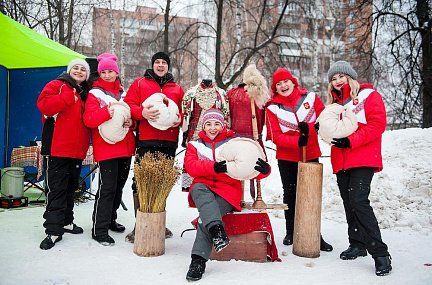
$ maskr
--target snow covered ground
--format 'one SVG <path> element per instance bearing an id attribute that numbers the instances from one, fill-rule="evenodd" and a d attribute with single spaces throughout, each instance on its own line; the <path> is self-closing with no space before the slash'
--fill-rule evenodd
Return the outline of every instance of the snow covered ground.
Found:
<path id="1" fill-rule="evenodd" d="M 374 177 L 370 199 L 382 229 L 383 240 L 388 244 L 393 260 L 393 272 L 385 277 L 375 277 L 373 259 L 369 256 L 351 261 L 339 260 L 339 253 L 348 247 L 346 226 L 342 203 L 330 165 L 329 158 L 323 157 L 324 173 L 322 232 L 326 240 L 334 246 L 334 251 L 315 259 L 300 258 L 292 254 L 292 247 L 281 245 L 284 234 L 283 212 L 279 211 L 270 214 L 277 245 L 282 262 L 266 263 L 252 263 L 237 261 L 222 262 L 208 261 L 206 272 L 200 284 L 297 284 L 432 284 L 432 152 L 432 128 L 426 129 L 410 129 L 386 132 L 383 141 L 384 170 Z M 174 232 L 174 237 L 166 240 L 166 252 L 164 256 L 150 258 L 138 257 L 133 252 L 133 245 L 123 241 L 126 234 L 111 233 L 116 242 L 114 247 L 103 247 L 91 239 L 91 223 L 92 201 L 75 206 L 75 222 L 84 228 L 84 235 L 65 234 L 63 240 L 49 251 L 39 250 L 39 243 L 44 237 L 42 222 L 43 206 L 9 210 L 0 210 L 0 284 L 186 284 L 185 276 L 190 262 L 190 251 L 194 238 L 194 232 L 188 232 L 181 238 L 180 233 L 190 226 L 190 221 L 197 216 L 196 209 L 187 208 L 186 194 L 180 191 L 180 186 L 176 185 L 169 197 L 167 208 L 167 226 Z M 267 150 L 274 171 L 263 183 L 264 201 L 281 203 L 282 193 L 276 158 L 272 150 Z M 126 233 L 133 227 L 134 219 L 129 179 L 123 198 L 130 211 L 119 210 L 118 221 L 127 227 Z M 323 155 L 329 155 L 328 146 L 322 145 Z"/>

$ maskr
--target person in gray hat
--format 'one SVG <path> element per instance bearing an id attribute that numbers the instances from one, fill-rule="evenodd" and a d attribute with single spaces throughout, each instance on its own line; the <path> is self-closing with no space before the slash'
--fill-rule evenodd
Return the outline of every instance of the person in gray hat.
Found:
<path id="1" fill-rule="evenodd" d="M 386 127 L 386 110 L 381 96 L 371 84 L 360 84 L 357 80 L 358 74 L 347 61 L 338 61 L 332 65 L 328 71 L 328 77 L 329 81 L 328 92 L 330 103 L 336 103 L 344 106 L 352 110 L 358 120 L 358 129 L 348 137 L 340 138 L 333 138 L 331 150 L 331 160 L 333 171 L 337 177 L 337 181 L 344 207 L 348 226 L 349 247 L 339 255 L 342 260 L 350 260 L 371 254 L 375 261 L 375 274 L 381 276 L 389 274 L 392 269 L 390 256 L 387 245 L 383 242 L 377 220 L 369 201 L 370 187 L 374 173 L 383 170 L 381 150 L 382 135 Z"/>

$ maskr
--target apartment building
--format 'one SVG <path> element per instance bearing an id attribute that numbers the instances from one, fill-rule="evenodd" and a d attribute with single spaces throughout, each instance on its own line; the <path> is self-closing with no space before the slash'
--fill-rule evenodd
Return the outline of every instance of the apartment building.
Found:
<path id="1" fill-rule="evenodd" d="M 350 61 L 358 73 L 360 81 L 371 81 L 371 59 L 370 55 L 372 42 L 371 35 L 372 24 L 368 16 L 372 11 L 372 1 L 341 0 L 337 1 L 329 0 L 312 0 L 310 1 L 290 1 L 285 11 L 281 26 L 279 30 L 279 53 L 281 62 L 300 78 L 302 84 L 309 89 L 325 94 L 328 84 L 327 71 L 331 63 L 340 60 Z M 281 15 L 284 1 L 279 1 L 277 11 Z"/>
<path id="2" fill-rule="evenodd" d="M 159 14 L 155 8 L 137 6 L 135 11 L 128 11 L 100 8 L 94 8 L 93 12 L 92 47 L 86 49 L 86 53 L 95 56 L 104 52 L 113 52 L 118 56 L 123 82 L 126 87 L 130 85 L 135 77 L 142 76 L 147 68 L 151 68 L 151 56 L 156 52 L 162 50 L 164 41 L 163 32 L 165 24 L 163 14 Z M 197 30 L 189 28 L 198 20 L 194 18 L 171 16 L 169 28 L 169 50 L 174 52 L 171 53 L 171 65 L 170 69 L 178 83 L 186 88 L 197 83 L 197 69 L 198 64 L 193 55 L 197 53 L 197 41 L 188 42 L 193 38 L 197 36 Z"/>

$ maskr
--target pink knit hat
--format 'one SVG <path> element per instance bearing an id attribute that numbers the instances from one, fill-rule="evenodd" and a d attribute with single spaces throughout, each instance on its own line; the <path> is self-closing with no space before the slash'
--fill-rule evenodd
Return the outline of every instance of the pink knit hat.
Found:
<path id="1" fill-rule="evenodd" d="M 116 55 L 109 53 L 103 53 L 97 57 L 98 63 L 98 71 L 99 73 L 106 70 L 110 70 L 115 71 L 118 75 L 119 73 L 119 69 L 117 63 L 117 59 Z"/>
<path id="2" fill-rule="evenodd" d="M 224 117 L 223 113 L 220 110 L 212 108 L 208 110 L 203 114 L 202 123 L 203 121 L 203 126 L 207 123 L 205 122 L 211 121 L 211 120 L 219 122 L 223 125 L 224 125 Z"/>

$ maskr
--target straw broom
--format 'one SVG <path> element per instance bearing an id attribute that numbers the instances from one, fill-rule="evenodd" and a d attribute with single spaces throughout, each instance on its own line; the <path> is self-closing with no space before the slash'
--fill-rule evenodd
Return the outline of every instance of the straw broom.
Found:
<path id="1" fill-rule="evenodd" d="M 137 190 L 140 204 L 139 211 L 146 213 L 159 213 L 165 211 L 166 201 L 168 196 L 180 174 L 179 169 L 174 164 L 174 159 L 171 159 L 161 153 L 157 152 L 158 153 L 146 153 L 141 159 L 139 163 L 135 163 L 134 172 L 137 185 Z"/>

